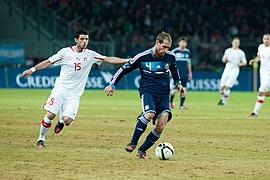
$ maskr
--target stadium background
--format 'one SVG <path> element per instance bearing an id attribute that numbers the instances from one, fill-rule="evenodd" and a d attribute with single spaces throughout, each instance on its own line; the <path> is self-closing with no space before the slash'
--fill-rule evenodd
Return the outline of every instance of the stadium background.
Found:
<path id="1" fill-rule="evenodd" d="M 268 2 L 257 0 L 243 1 L 221 0 L 217 1 L 199 0 L 180 1 L 164 0 L 149 1 L 135 0 L 130 1 L 108 0 L 75 1 L 67 0 L 0 0 L 0 56 L 1 60 L 0 79 L 0 179 L 8 180 L 21 179 L 108 179 L 112 180 L 129 179 L 270 179 L 270 133 L 269 128 L 270 102 L 267 97 L 258 117 L 249 119 L 247 115 L 251 112 L 257 97 L 257 92 L 232 92 L 227 106 L 217 106 L 219 95 L 218 91 L 189 91 L 186 103 L 189 111 L 179 111 L 176 107 L 173 111 L 174 119 L 166 125 L 166 130 L 158 142 L 168 141 L 174 146 L 175 154 L 169 161 L 161 161 L 155 157 L 155 147 L 148 150 L 149 159 L 145 161 L 135 157 L 135 153 L 127 154 L 123 149 L 133 132 L 136 117 L 142 111 L 137 90 L 117 90 L 114 96 L 107 98 L 102 90 L 86 90 L 81 98 L 79 112 L 74 123 L 57 136 L 51 127 L 47 136 L 46 148 L 40 151 L 35 148 L 41 120 L 45 112 L 40 107 L 48 97 L 59 69 L 50 68 L 36 72 L 30 78 L 23 78 L 19 75 L 25 69 L 56 52 L 60 48 L 73 43 L 73 30 L 81 26 L 86 26 L 91 32 L 90 48 L 107 55 L 131 56 L 142 49 L 152 46 L 155 33 L 164 29 L 172 34 L 175 42 L 179 35 L 187 35 L 190 41 L 188 47 L 192 50 L 193 58 L 194 79 L 202 86 L 212 84 L 216 87 L 223 67 L 220 61 L 224 49 L 230 45 L 231 37 L 237 32 L 242 41 L 241 46 L 247 54 L 247 59 L 254 57 L 263 33 L 269 32 L 269 19 Z M 116 67 L 104 64 L 93 70 L 86 87 L 98 89 L 102 87 Z M 239 84 L 249 84 L 253 76 L 252 68 L 248 66 L 241 69 L 240 79 L 245 79 Z M 153 127 L 151 122 L 141 139 L 144 140 Z M 151 26 L 147 27 L 143 24 L 149 25 L 148 11 L 151 21 Z M 171 23 L 164 24 L 162 19 L 166 19 Z M 25 88 L 1 88 L 19 86 Z M 137 77 L 134 70 L 132 77 Z M 58 122 L 54 120 L 52 127 Z M 181 99 L 177 96 L 175 102 Z M 124 83 L 129 79 L 123 79 Z M 205 75 L 203 79 L 198 78 Z"/>
<path id="2" fill-rule="evenodd" d="M 192 54 L 192 65 L 195 79 L 191 82 L 190 90 L 217 90 L 219 81 L 224 64 L 220 62 L 225 49 L 230 46 L 231 37 L 239 36 L 241 40 L 241 48 L 245 51 L 248 60 L 256 55 L 257 47 L 261 42 L 262 35 L 270 30 L 269 20 L 270 12 L 265 8 L 266 0 L 234 1 L 228 1 L 194 0 L 190 1 L 156 0 L 113 0 L 80 1 L 64 0 L 0 0 L 1 10 L 0 22 L 2 27 L 0 31 L 0 59 L 1 67 L 0 72 L 2 81 L 0 87 L 21 87 L 18 83 L 11 85 L 17 80 L 9 77 L 17 77 L 19 72 L 28 67 L 30 67 L 57 52 L 60 48 L 74 44 L 73 34 L 76 29 L 83 27 L 90 31 L 90 39 L 89 48 L 106 55 L 125 57 L 132 57 L 136 54 L 152 46 L 157 33 L 163 30 L 170 33 L 173 39 L 173 47 L 177 46 L 177 38 L 183 35 L 189 37 L 188 46 Z M 254 88 L 252 67 L 241 68 L 241 73 L 234 90 L 256 90 L 257 84 Z M 108 74 L 113 74 L 118 67 L 104 63 L 99 67 L 94 67 L 93 73 L 98 68 Z M 91 85 L 93 80 L 89 79 L 89 88 L 98 88 L 103 87 L 107 80 L 104 76 L 98 74 L 96 78 L 103 78 L 100 87 Z M 130 81 L 126 79 L 122 88 L 129 88 L 135 84 L 131 85 L 125 84 Z M 34 85 L 29 87 L 52 87 L 47 85 Z M 54 77 L 50 76 L 43 78 L 51 79 Z M 44 74 L 51 73 L 44 70 Z"/>

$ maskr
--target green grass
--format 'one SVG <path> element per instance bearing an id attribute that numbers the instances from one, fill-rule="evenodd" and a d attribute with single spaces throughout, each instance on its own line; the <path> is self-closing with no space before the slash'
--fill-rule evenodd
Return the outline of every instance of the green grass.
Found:
<path id="1" fill-rule="evenodd" d="M 81 99 L 78 115 L 74 123 L 70 127 L 66 127 L 58 136 L 53 133 L 53 128 L 50 129 L 46 137 L 46 148 L 42 150 L 36 150 L 36 141 L 38 137 L 40 124 L 45 112 L 41 107 L 50 94 L 50 90 L 34 89 L 0 89 L 0 179 L 140 179 L 269 179 L 270 175 L 270 103 L 268 97 L 257 118 L 246 118 L 252 110 L 256 99 L 256 93 L 246 92 L 232 92 L 228 104 L 222 107 L 216 105 L 219 99 L 219 92 L 188 92 L 186 105 L 191 109 L 187 111 L 173 110 L 173 120 L 167 124 L 164 132 L 158 142 L 166 141 L 171 143 L 175 150 L 175 155 L 169 161 L 161 161 L 155 157 L 155 145 L 148 152 L 149 159 L 145 160 L 136 158 L 134 153 L 128 154 L 122 149 L 130 140 L 135 124 L 135 119 L 141 111 L 140 101 L 137 91 L 123 91 L 117 90 L 114 97 L 106 97 L 102 90 L 86 90 Z M 140 142 L 141 143 L 153 126 L 149 125 L 147 130 L 143 135 Z M 175 99 L 175 103 L 179 103 L 179 97 Z M 54 127 L 57 120 L 55 120 L 52 127 Z"/>

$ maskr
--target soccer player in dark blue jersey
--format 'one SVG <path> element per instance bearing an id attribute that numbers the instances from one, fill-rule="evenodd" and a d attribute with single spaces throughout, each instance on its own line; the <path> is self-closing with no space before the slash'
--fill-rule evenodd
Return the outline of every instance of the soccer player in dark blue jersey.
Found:
<path id="1" fill-rule="evenodd" d="M 192 75 L 191 60 L 190 51 L 186 48 L 187 44 L 187 38 L 182 36 L 182 37 L 179 38 L 178 43 L 179 46 L 171 51 L 176 55 L 176 64 L 177 68 L 180 73 L 180 77 L 181 83 L 186 93 L 187 82 L 192 79 Z M 186 94 L 184 94 L 184 95 L 180 97 L 180 102 L 179 109 L 186 110 L 188 109 L 184 104 L 186 98 Z M 170 98 L 170 107 L 173 108 L 174 108 L 173 101 L 175 96 L 176 90 L 173 88 L 172 87 Z"/>
<path id="2" fill-rule="evenodd" d="M 156 124 L 154 129 L 149 133 L 145 141 L 138 149 L 136 155 L 140 158 L 147 159 L 146 152 L 159 138 L 167 123 L 173 117 L 169 107 L 170 81 L 170 71 L 177 86 L 178 90 L 184 93 L 176 66 L 176 62 L 174 54 L 168 51 L 172 42 L 171 37 L 168 33 L 162 32 L 157 35 L 155 46 L 143 52 L 138 54 L 131 60 L 125 64 L 116 72 L 108 86 L 104 89 L 106 94 L 109 96 L 113 95 L 116 86 L 120 79 L 126 74 L 138 68 L 139 68 L 141 74 L 141 78 L 139 90 L 143 111 L 138 117 L 138 120 L 130 143 L 125 148 L 127 152 L 132 152 L 136 148 L 139 139 L 147 127 L 148 123 L 153 119 L 153 124 Z M 155 122 L 157 118 L 157 123 L 154 122 Z"/>

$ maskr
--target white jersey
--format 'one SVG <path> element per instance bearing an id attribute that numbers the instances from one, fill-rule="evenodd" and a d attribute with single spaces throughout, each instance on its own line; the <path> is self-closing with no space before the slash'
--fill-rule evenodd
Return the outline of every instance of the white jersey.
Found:
<path id="1" fill-rule="evenodd" d="M 241 62 L 247 62 L 245 54 L 243 50 L 239 49 L 228 48 L 227 50 L 226 48 L 223 58 L 226 58 L 227 60 L 227 62 L 225 68 L 224 72 L 225 71 L 239 71 L 239 65 L 237 65 Z"/>
<path id="2" fill-rule="evenodd" d="M 257 54 L 260 58 L 261 63 L 260 67 L 260 71 L 270 71 L 270 46 L 266 47 L 264 44 L 260 44 L 262 45 L 259 45 L 258 49 L 258 53 Z"/>
<path id="3" fill-rule="evenodd" d="M 90 71 L 92 66 L 94 63 L 100 65 L 104 59 L 106 57 L 98 53 L 88 49 L 85 49 L 81 52 L 76 52 L 74 48 L 72 47 L 65 47 L 67 48 L 63 48 L 54 55 L 49 58 L 49 61 L 53 64 L 57 65 L 61 65 L 61 68 L 60 75 L 56 80 L 54 85 L 54 89 L 68 95 L 76 96 L 80 97 L 83 93 L 88 77 Z"/>

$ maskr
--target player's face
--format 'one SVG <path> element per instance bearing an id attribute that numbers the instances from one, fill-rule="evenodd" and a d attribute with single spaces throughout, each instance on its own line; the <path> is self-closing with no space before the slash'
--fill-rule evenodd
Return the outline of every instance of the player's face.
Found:
<path id="1" fill-rule="evenodd" d="M 234 39 L 232 42 L 232 47 L 235 48 L 239 48 L 240 44 L 240 40 L 238 39 Z"/>
<path id="2" fill-rule="evenodd" d="M 156 44 L 156 50 L 155 55 L 156 57 L 160 57 L 164 55 L 169 49 L 171 47 L 171 43 L 166 39 L 164 39 L 164 41 L 162 43 L 158 42 Z"/>
<path id="3" fill-rule="evenodd" d="M 265 46 L 269 46 L 270 44 L 270 35 L 264 35 L 263 38 L 263 42 Z"/>
<path id="4" fill-rule="evenodd" d="M 82 49 L 86 48 L 88 44 L 89 40 L 89 36 L 87 35 L 85 35 L 81 34 L 77 40 L 75 37 L 76 46 Z"/>
<path id="5" fill-rule="evenodd" d="M 178 44 L 180 48 L 181 49 L 185 49 L 187 45 L 187 42 L 183 40 L 180 40 Z"/>

